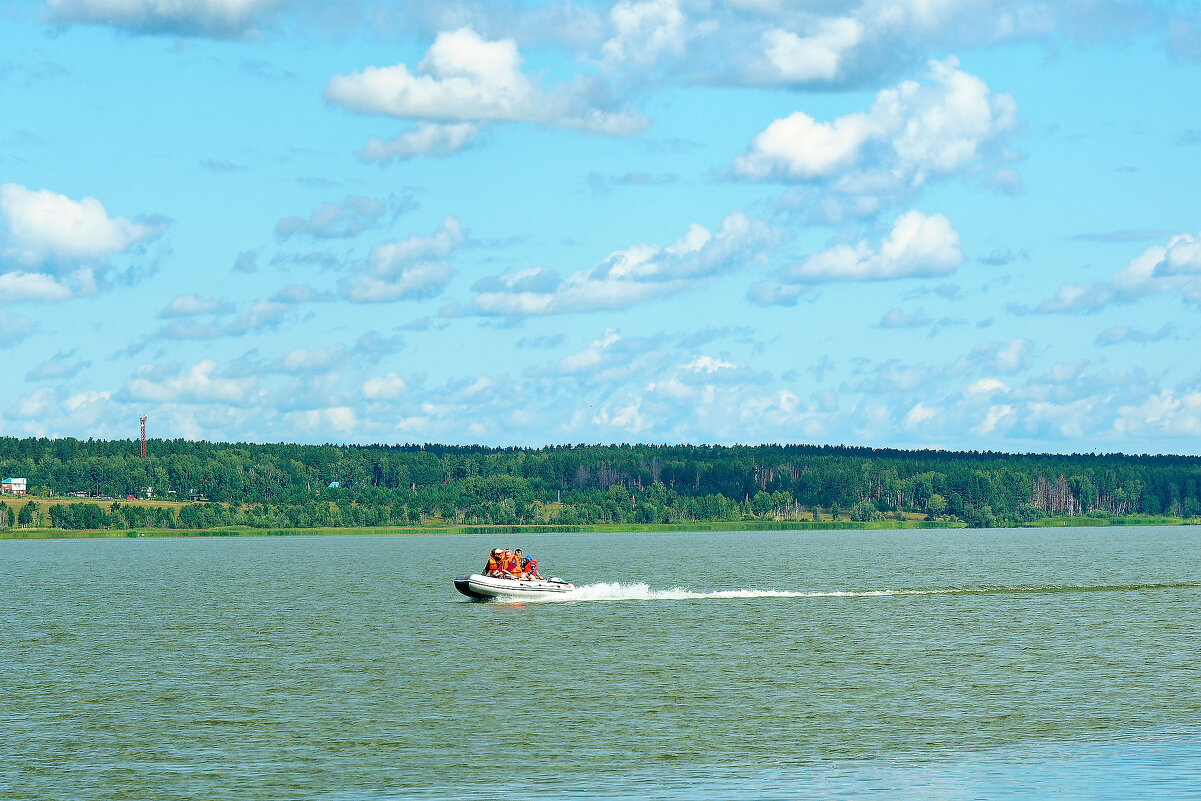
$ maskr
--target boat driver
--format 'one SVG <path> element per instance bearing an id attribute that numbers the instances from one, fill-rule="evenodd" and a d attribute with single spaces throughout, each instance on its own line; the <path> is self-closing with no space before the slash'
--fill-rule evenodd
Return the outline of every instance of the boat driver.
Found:
<path id="1" fill-rule="evenodd" d="M 502 577 L 505 575 L 504 568 L 504 552 L 499 548 L 494 548 L 491 552 L 483 574 L 486 576 L 497 577 Z"/>

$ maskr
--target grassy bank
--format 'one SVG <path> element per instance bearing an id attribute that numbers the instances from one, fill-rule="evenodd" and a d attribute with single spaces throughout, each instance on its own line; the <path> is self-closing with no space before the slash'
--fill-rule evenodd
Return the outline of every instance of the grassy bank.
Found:
<path id="1" fill-rule="evenodd" d="M 0 530 L 0 539 L 172 537 L 284 536 L 293 535 L 319 536 L 328 535 L 411 535 L 456 534 L 477 535 L 506 534 L 637 532 L 704 531 L 777 531 L 945 528 L 960 528 L 964 525 L 957 521 L 904 521 L 887 520 L 867 522 L 837 521 L 810 522 L 780 521 L 735 521 L 675 524 L 533 525 L 431 525 L 400 527 L 272 528 L 242 527 L 225 527 L 201 530 L 168 529 L 96 530 L 69 530 L 42 528 Z"/>
<path id="2" fill-rule="evenodd" d="M 1028 523 L 1027 527 L 1041 528 L 1062 527 L 1079 527 L 1132 526 L 1197 525 L 1199 521 L 1195 518 L 1188 519 L 1177 517 L 1146 515 L 1132 515 L 1123 517 L 1097 518 L 1083 516 L 1046 518 Z"/>
<path id="3" fill-rule="evenodd" d="M 550 533 L 659 532 L 684 531 L 786 531 L 841 530 L 938 529 L 965 528 L 961 521 L 889 520 L 867 522 L 839 521 L 729 521 L 671 524 L 622 524 L 554 526 L 542 525 L 432 525 L 400 527 L 276 528 L 230 527 L 200 530 L 161 529 L 111 530 L 11 529 L 0 530 L 0 539 L 42 539 L 170 537 L 291 536 L 296 535 L 315 536 L 358 535 L 362 536 L 456 534 L 477 535 L 510 535 Z M 1044 519 L 1031 522 L 1027 528 L 1173 525 L 1193 524 L 1197 521 L 1169 517 L 1140 515 L 1120 518 L 1092 518 L 1082 516 Z"/>

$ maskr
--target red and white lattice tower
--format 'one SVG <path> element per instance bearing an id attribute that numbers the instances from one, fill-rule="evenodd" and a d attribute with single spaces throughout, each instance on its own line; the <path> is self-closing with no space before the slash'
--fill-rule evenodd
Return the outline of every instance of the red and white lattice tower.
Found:
<path id="1" fill-rule="evenodd" d="M 140 417 L 140 434 L 141 458 L 146 458 L 146 423 L 147 417 L 144 415 Z"/>

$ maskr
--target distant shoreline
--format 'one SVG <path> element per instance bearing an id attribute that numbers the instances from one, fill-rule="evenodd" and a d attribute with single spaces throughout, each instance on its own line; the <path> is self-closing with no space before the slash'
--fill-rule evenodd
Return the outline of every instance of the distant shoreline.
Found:
<path id="1" fill-rule="evenodd" d="M 731 532 L 748 531 L 827 531 L 941 529 L 966 529 L 967 525 L 959 521 L 909 521 L 883 520 L 866 522 L 842 521 L 724 521 L 670 524 L 536 525 L 434 525 L 391 527 L 258 528 L 254 527 L 225 527 L 195 530 L 175 529 L 141 529 L 119 530 L 10 529 L 0 530 L 0 540 L 93 539 L 220 537 L 285 536 L 349 536 L 535 534 L 571 533 Z M 1077 516 L 1049 518 L 1010 528 L 1020 529 L 1083 527 L 1135 527 L 1197 525 L 1196 521 L 1179 518 L 1093 518 Z"/>

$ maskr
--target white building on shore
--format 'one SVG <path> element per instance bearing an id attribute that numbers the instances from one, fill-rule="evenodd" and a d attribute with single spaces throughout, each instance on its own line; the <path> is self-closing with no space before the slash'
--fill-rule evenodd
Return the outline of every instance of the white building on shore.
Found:
<path id="1" fill-rule="evenodd" d="M 23 496 L 27 494 L 27 478 L 4 478 L 0 485 L 0 495 L 6 495 Z"/>

